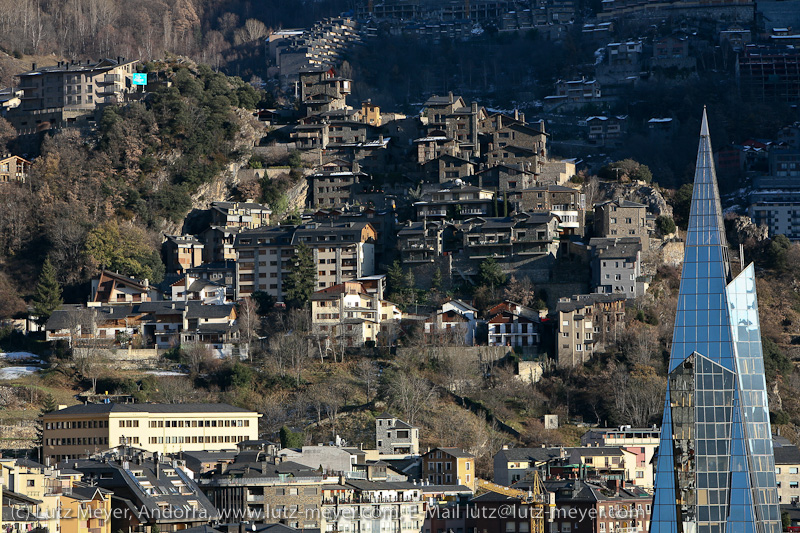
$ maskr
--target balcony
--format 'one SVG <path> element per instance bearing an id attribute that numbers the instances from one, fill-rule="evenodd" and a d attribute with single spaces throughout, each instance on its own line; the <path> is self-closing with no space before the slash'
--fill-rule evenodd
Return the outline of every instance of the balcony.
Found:
<path id="1" fill-rule="evenodd" d="M 116 84 L 121 83 L 122 81 L 121 75 L 117 74 L 105 74 L 102 79 L 97 79 L 96 83 L 101 85 Z"/>

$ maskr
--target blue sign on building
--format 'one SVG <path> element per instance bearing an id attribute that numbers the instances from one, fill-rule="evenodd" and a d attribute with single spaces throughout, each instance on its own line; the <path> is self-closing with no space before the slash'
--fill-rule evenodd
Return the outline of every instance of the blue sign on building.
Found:
<path id="1" fill-rule="evenodd" d="M 147 74 L 145 73 L 135 73 L 133 74 L 132 75 L 132 84 L 135 85 L 139 85 L 143 86 L 147 85 Z"/>

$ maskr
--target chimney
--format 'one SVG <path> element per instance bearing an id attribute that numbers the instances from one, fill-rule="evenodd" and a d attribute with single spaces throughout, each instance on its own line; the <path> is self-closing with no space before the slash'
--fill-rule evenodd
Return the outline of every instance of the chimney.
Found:
<path id="1" fill-rule="evenodd" d="M 523 123 L 525 123 L 525 114 L 523 113 L 519 113 L 519 120 Z"/>
<path id="2" fill-rule="evenodd" d="M 449 98 L 449 103 L 453 103 L 454 101 L 454 96 L 451 90 L 448 94 Z"/>
<path id="3" fill-rule="evenodd" d="M 506 444 L 505 443 L 502 447 L 503 450 L 508 450 L 509 448 L 510 447 Z"/>
<path id="4" fill-rule="evenodd" d="M 514 112 L 514 118 L 515 120 L 519 120 L 519 113 L 518 109 L 515 109 Z"/>
<path id="5" fill-rule="evenodd" d="M 33 62 L 32 65 L 32 70 L 36 70 L 37 68 L 37 63 Z"/>

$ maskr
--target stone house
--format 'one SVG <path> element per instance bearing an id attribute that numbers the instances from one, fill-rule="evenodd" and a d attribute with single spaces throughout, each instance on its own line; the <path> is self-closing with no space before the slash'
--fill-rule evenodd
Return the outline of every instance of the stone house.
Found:
<path id="1" fill-rule="evenodd" d="M 392 455 L 415 456 L 419 454 L 419 428 L 411 425 L 391 415 L 387 411 L 376 417 L 376 447 L 380 455 Z"/>
<path id="2" fill-rule="evenodd" d="M 647 207 L 643 204 L 626 200 L 620 198 L 594 205 L 594 233 L 596 237 L 612 238 L 635 237 L 640 239 L 643 251 L 649 250 L 649 229 L 647 225 Z"/>

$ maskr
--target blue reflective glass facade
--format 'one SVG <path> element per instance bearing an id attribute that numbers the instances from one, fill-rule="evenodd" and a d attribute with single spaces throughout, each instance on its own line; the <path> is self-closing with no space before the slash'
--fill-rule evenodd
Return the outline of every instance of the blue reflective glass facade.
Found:
<path id="1" fill-rule="evenodd" d="M 667 397 L 657 462 L 651 533 L 779 533 L 781 529 L 760 334 L 754 273 L 752 264 L 732 280 L 706 116 L 704 112 L 670 361 Z"/>

